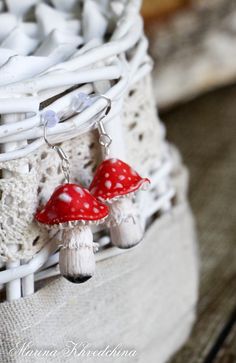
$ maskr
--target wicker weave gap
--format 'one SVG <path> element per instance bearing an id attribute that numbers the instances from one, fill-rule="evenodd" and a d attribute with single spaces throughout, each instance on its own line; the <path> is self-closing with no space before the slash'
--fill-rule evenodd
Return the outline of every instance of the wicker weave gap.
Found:
<path id="1" fill-rule="evenodd" d="M 81 85 L 77 85 L 73 86 L 66 90 L 58 94 L 57 95 L 50 98 L 40 103 L 39 108 L 39 110 L 43 110 L 43 109 L 51 104 L 55 101 L 66 95 L 75 90 L 79 88 L 85 84 L 79 84 Z"/>

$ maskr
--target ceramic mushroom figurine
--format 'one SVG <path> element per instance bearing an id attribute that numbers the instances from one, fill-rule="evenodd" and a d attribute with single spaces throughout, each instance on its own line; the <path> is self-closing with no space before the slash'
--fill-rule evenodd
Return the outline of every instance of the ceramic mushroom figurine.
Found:
<path id="1" fill-rule="evenodd" d="M 76 283 L 80 283 L 86 281 L 94 274 L 95 268 L 95 262 L 94 249 L 96 245 L 93 241 L 93 235 L 89 224 L 96 223 L 102 223 L 107 216 L 109 210 L 107 206 L 94 198 L 88 190 L 76 184 L 67 183 L 57 187 L 43 209 L 36 214 L 37 221 L 45 225 L 56 227 L 62 230 L 62 247 L 59 256 L 59 265 L 61 274 L 70 281 Z"/>
<path id="2" fill-rule="evenodd" d="M 143 237 L 143 232 L 135 206 L 132 201 L 132 197 L 133 193 L 144 187 L 150 182 L 147 178 L 143 178 L 127 164 L 120 160 L 112 158 L 104 160 L 98 168 L 89 189 L 92 195 L 101 200 L 108 203 L 110 207 L 110 216 L 109 220 L 112 243 L 118 247 L 124 249 L 132 247 L 139 243 Z"/>

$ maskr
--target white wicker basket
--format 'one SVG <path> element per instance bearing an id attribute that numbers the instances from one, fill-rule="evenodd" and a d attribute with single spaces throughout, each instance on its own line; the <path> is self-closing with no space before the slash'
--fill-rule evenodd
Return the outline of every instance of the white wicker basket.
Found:
<path id="1" fill-rule="evenodd" d="M 81 1 L 51 1 L 59 9 L 52 9 L 39 1 L 35 12 L 38 23 L 26 23 L 21 19 L 37 1 L 21 2 L 6 0 L 12 21 L 18 19 L 17 25 L 5 38 L 0 49 L 0 111 L 1 117 L 0 136 L 2 147 L 0 158 L 0 167 L 2 171 L 0 211 L 0 248 L 1 262 L 0 283 L 8 301 L 24 298 L 10 303 L 1 303 L 0 312 L 8 321 L 1 332 L 4 340 L 1 350 L 4 362 L 21 361 L 19 357 L 14 358 L 7 354 L 20 337 L 26 339 L 33 337 L 36 346 L 50 327 L 56 331 L 63 328 L 55 323 L 58 317 L 50 324 L 50 317 L 40 328 L 42 332 L 37 339 L 33 323 L 24 318 L 24 324 L 18 313 L 27 316 L 29 311 L 33 312 L 35 321 L 42 323 L 53 307 L 44 297 L 51 293 L 50 301 L 60 299 L 68 306 L 67 313 L 61 321 L 65 323 L 69 313 L 74 314 L 74 300 L 65 301 L 69 294 L 82 293 L 81 301 L 89 301 L 88 287 L 73 287 L 64 282 L 59 282 L 64 286 L 49 285 L 47 278 L 58 275 L 58 243 L 34 222 L 34 215 L 38 204 L 44 202 L 63 178 L 58 169 L 60 161 L 44 143 L 41 113 L 48 108 L 58 113 L 69 107 L 75 94 L 82 91 L 86 93 L 101 92 L 112 100 L 112 109 L 105 120 L 107 132 L 113 137 L 111 155 L 126 160 L 142 174 L 150 178 L 152 183 L 149 191 L 142 194 L 138 201 L 143 225 L 153 230 L 156 225 L 159 241 L 168 229 L 170 236 L 162 238 L 177 240 L 173 243 L 172 260 L 163 255 L 157 256 L 159 261 L 165 261 L 164 266 L 163 286 L 168 283 L 168 272 L 172 286 L 179 286 L 176 296 L 172 296 L 173 303 L 180 308 L 174 311 L 167 325 L 160 323 L 166 335 L 171 326 L 179 321 L 180 315 L 186 318 L 182 334 L 159 354 L 150 348 L 153 357 L 158 356 L 160 363 L 179 346 L 191 327 L 196 300 L 197 272 L 193 227 L 186 201 L 186 174 L 176 151 L 165 142 L 165 132 L 157 116 L 149 74 L 153 63 L 147 54 L 147 41 L 144 36 L 142 20 L 139 14 L 140 4 L 138 0 L 111 1 L 99 0 L 96 5 L 92 0 L 85 0 L 82 15 L 78 12 L 79 19 L 71 17 L 71 11 L 82 7 Z M 48 133 L 51 142 L 60 143 L 70 158 L 72 179 L 87 186 L 102 155 L 97 139 L 94 118 L 106 105 L 105 99 L 99 99 L 91 107 L 50 129 Z M 141 248 L 127 253 L 110 246 L 108 231 L 95 228 L 94 232 L 101 248 L 97 255 L 97 276 L 88 286 L 93 286 L 96 298 L 103 296 L 95 291 L 98 286 L 111 283 L 111 279 L 119 280 L 119 271 L 124 261 L 124 273 L 135 260 L 145 263 L 151 258 L 150 274 L 158 277 L 158 267 L 150 254 L 152 241 L 144 241 Z M 106 325 L 106 339 L 101 340 L 100 330 L 91 335 L 96 312 L 92 310 L 88 329 L 82 329 L 79 336 L 97 343 L 105 343 L 110 335 L 112 344 L 122 343 L 138 345 L 131 324 L 125 338 L 118 341 L 122 331 L 118 326 L 114 335 L 109 333 L 112 323 Z M 120 306 L 126 288 L 128 307 L 147 290 L 143 287 L 135 297 L 137 291 L 136 280 L 142 277 L 142 270 L 134 277 L 130 278 L 128 286 L 123 280 L 123 294 L 119 293 L 120 285 L 113 292 L 117 296 L 110 300 L 113 323 L 115 318 L 115 308 Z M 138 362 L 148 361 L 143 354 L 153 338 L 152 332 L 158 333 L 158 323 L 155 329 L 147 324 L 145 333 L 148 337 L 142 349 L 142 360 Z M 161 290 L 163 305 L 169 298 L 173 291 L 167 287 Z M 157 297 L 149 292 L 146 307 L 153 306 Z M 60 334 L 60 339 L 52 340 L 50 344 L 62 344 L 62 340 L 69 337 L 67 328 L 66 335 Z M 170 231 L 187 219 L 181 234 Z M 86 309 L 82 302 L 79 307 L 82 327 Z M 36 313 L 40 301 L 46 306 L 39 318 Z M 164 217 L 166 221 L 164 230 L 159 232 L 159 225 Z M 171 264 L 176 262 L 180 270 L 173 273 Z M 108 299 L 109 293 L 102 288 L 104 300 Z M 181 268 L 181 252 L 187 260 Z M 64 289 L 63 298 L 56 290 Z M 154 280 L 146 284 L 149 291 Z M 83 37 L 77 34 L 81 25 Z M 43 45 L 39 45 L 43 37 L 47 37 Z M 56 27 L 59 33 L 49 32 Z M 35 283 L 39 291 L 34 294 Z M 70 29 L 70 36 L 63 30 Z M 107 314 L 102 307 L 100 314 Z M 186 245 L 181 246 L 181 237 Z M 71 323 L 71 332 L 76 327 Z M 133 293 L 129 286 L 133 283 Z M 64 361 L 62 356 L 56 361 Z M 114 264 L 109 272 L 110 263 Z M 148 273 L 147 265 L 143 270 Z M 4 32 L 0 27 L 0 36 Z"/>

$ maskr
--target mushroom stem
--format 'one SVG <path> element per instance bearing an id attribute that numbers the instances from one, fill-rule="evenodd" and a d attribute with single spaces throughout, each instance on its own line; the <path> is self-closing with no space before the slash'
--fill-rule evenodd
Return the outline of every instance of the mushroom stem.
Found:
<path id="1" fill-rule="evenodd" d="M 93 235 L 89 226 L 79 226 L 67 230 L 63 230 L 62 235 L 62 241 L 63 245 L 60 250 L 59 257 L 59 265 L 61 274 L 69 281 L 75 283 L 80 283 L 84 282 L 93 276 L 95 269 L 95 261 L 94 250 Z"/>
<path id="2" fill-rule="evenodd" d="M 111 236 L 112 244 L 118 247 L 123 249 L 127 249 L 132 247 L 138 244 L 143 238 L 144 233 L 140 222 L 136 207 L 130 198 L 127 196 L 116 200 L 118 201 L 113 201 L 110 207 L 110 232 Z"/>

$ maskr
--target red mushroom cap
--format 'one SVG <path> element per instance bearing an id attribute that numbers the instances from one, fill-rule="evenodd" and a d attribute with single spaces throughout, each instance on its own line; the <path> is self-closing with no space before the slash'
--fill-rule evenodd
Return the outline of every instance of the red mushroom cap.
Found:
<path id="1" fill-rule="evenodd" d="M 108 207 L 102 203 L 92 196 L 88 190 L 84 188 L 77 184 L 67 183 L 56 188 L 54 192 L 49 200 L 43 209 L 37 213 L 35 217 L 37 221 L 41 223 L 51 225 L 73 221 L 97 221 L 104 218 L 108 215 L 109 211 Z"/>
<path id="2" fill-rule="evenodd" d="M 98 198 L 102 200 L 107 200 L 134 192 L 140 188 L 146 183 L 150 183 L 149 179 L 143 178 L 127 164 L 120 160 L 112 158 L 113 159 L 107 159 L 103 161 L 96 171 L 94 178 L 89 188 L 91 194 Z"/>

